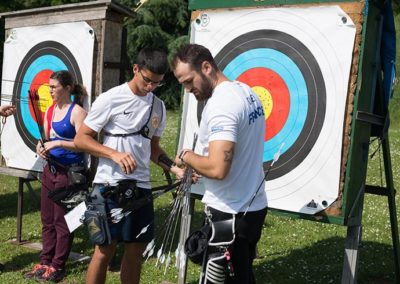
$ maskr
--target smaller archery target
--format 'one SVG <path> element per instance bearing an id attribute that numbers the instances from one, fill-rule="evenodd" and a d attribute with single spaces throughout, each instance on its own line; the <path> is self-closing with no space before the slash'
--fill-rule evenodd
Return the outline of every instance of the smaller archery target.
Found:
<path id="1" fill-rule="evenodd" d="M 42 134 L 39 129 L 43 129 L 44 114 L 47 108 L 53 103 L 48 85 L 50 76 L 54 71 L 65 70 L 71 72 L 77 82 L 82 83 L 86 88 L 89 96 L 85 102 L 90 102 L 92 82 L 94 35 L 93 29 L 85 22 L 73 22 L 38 26 L 13 28 L 5 42 L 2 79 L 2 103 L 12 103 L 16 105 L 16 114 L 6 121 L 1 137 L 2 153 L 8 167 L 29 170 L 42 171 L 44 162 L 36 154 L 36 145 Z M 85 108 L 89 105 L 85 103 Z"/>
<path id="2" fill-rule="evenodd" d="M 53 72 L 63 70 L 68 70 L 78 82 L 82 82 L 82 76 L 75 58 L 65 46 L 55 41 L 44 41 L 31 48 L 23 59 L 16 75 L 16 83 L 14 86 L 14 94 L 15 98 L 13 99 L 18 105 L 15 119 L 18 131 L 25 144 L 33 151 L 35 151 L 37 141 L 42 138 L 41 133 L 46 109 L 52 104 L 52 101 L 48 86 L 50 76 Z"/>

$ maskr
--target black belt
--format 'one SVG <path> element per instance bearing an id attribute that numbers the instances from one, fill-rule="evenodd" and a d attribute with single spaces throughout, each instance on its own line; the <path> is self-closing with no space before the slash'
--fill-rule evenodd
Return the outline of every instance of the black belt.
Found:
<path id="1" fill-rule="evenodd" d="M 148 189 L 137 187 L 137 181 L 133 180 L 126 180 L 115 186 L 106 186 L 104 193 L 101 193 L 104 198 L 109 198 L 113 199 L 117 198 L 117 202 L 121 205 L 122 212 L 133 211 L 137 210 L 150 202 L 154 199 L 171 190 L 179 186 L 181 183 L 180 181 L 174 184 L 165 185 L 156 187 L 150 190 L 151 191 L 150 195 L 145 193 Z M 132 193 L 132 197 L 127 198 L 126 194 L 127 190 L 124 191 L 124 187 L 131 187 Z M 125 196 L 125 200 L 121 199 Z"/>
<path id="2" fill-rule="evenodd" d="M 240 214 L 244 215 L 242 214 L 244 213 L 233 214 L 220 211 L 216 209 L 211 207 L 207 207 L 211 215 L 211 220 L 214 221 L 218 221 L 232 219 L 234 215 L 238 216 Z"/>
<path id="3" fill-rule="evenodd" d="M 61 163 L 54 160 L 50 160 L 49 162 L 48 160 L 48 164 L 50 172 L 54 174 L 57 172 L 68 172 L 68 170 L 72 167 L 83 166 L 83 162 L 81 163 L 76 163 L 65 165 L 61 164 Z"/>

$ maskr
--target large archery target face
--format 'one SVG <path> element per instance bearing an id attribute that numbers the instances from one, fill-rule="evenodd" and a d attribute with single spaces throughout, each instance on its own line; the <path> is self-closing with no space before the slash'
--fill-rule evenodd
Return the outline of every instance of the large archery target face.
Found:
<path id="1" fill-rule="evenodd" d="M 84 22 L 71 23 L 13 29 L 5 44 L 3 66 L 2 95 L 2 104 L 8 104 L 12 103 L 16 105 L 16 112 L 14 116 L 7 119 L 1 138 L 2 144 L 2 154 L 8 166 L 23 169 L 41 171 L 43 167 L 43 162 L 36 154 L 36 145 L 41 136 L 39 128 L 43 128 L 44 115 L 47 108 L 53 103 L 48 86 L 50 76 L 54 71 L 67 70 L 72 74 L 76 81 L 84 85 L 88 91 L 89 97 L 86 103 L 90 102 L 90 95 L 91 91 L 94 37 L 93 30 Z M 32 101 L 29 97 L 29 93 L 37 93 L 36 98 Z"/>
<path id="2" fill-rule="evenodd" d="M 53 41 L 46 41 L 40 43 L 32 48 L 21 62 L 16 78 L 16 82 L 14 86 L 14 92 L 15 99 L 12 100 L 17 104 L 17 111 L 15 115 L 15 119 L 18 131 L 25 144 L 34 152 L 37 142 L 41 137 L 38 126 L 38 124 L 43 126 L 44 117 L 46 109 L 53 103 L 49 91 L 48 84 L 50 76 L 53 72 L 63 70 L 68 70 L 78 82 L 82 83 L 82 76 L 77 63 L 74 57 L 68 49 L 60 43 Z M 29 91 L 39 94 L 37 100 L 30 101 L 29 96 Z"/>
<path id="3" fill-rule="evenodd" d="M 229 79 L 241 81 L 249 85 L 262 101 L 266 120 L 266 130 L 264 141 L 264 169 L 268 169 L 277 153 L 280 153 L 279 159 L 274 163 L 267 177 L 266 189 L 270 207 L 285 210 L 313 214 L 327 207 L 338 197 L 344 112 L 355 32 L 355 28 L 350 18 L 338 6 L 291 8 L 279 8 L 203 11 L 191 24 L 191 40 L 210 49 L 218 66 Z M 182 147 L 188 147 L 192 138 L 192 133 L 198 130 L 197 120 L 203 107 L 198 105 L 193 96 L 186 94 L 184 100 L 184 112 L 186 116 L 182 126 L 185 132 L 181 135 Z M 199 145 L 196 150 L 201 153 L 201 147 L 205 146 Z"/>
<path id="4" fill-rule="evenodd" d="M 266 127 L 264 151 L 264 168 L 268 169 L 276 151 L 281 148 L 281 156 L 269 173 L 266 180 L 271 180 L 283 176 L 296 167 L 307 157 L 319 136 L 325 116 L 326 92 L 323 77 L 316 60 L 307 48 L 293 36 L 274 30 L 258 30 L 244 34 L 227 44 L 215 57 L 216 62 L 220 68 L 229 79 L 242 81 L 252 87 L 263 103 L 266 120 Z"/>

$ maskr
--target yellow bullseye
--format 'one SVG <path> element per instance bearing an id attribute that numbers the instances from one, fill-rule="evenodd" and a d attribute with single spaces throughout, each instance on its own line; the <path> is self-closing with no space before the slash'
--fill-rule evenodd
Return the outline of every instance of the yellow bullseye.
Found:
<path id="1" fill-rule="evenodd" d="M 273 106 L 273 102 L 272 97 L 269 91 L 265 88 L 261 86 L 253 86 L 252 89 L 257 95 L 260 99 L 262 103 L 265 115 L 265 120 L 267 120 L 270 115 L 272 111 Z"/>
<path id="2" fill-rule="evenodd" d="M 40 111 L 44 113 L 48 107 L 52 105 L 53 103 L 53 101 L 51 97 L 48 85 L 44 84 L 45 85 L 41 85 L 38 90 L 38 94 L 40 99 L 38 104 Z"/>

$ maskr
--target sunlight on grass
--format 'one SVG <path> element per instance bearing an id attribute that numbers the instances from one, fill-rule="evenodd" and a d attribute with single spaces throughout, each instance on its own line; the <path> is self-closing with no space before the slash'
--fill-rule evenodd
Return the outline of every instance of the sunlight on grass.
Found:
<path id="1" fill-rule="evenodd" d="M 344 239 L 346 235 L 346 227 L 342 226 L 289 218 L 268 214 L 263 229 L 263 233 L 258 248 L 258 257 L 255 261 L 255 268 L 257 283 L 340 283 L 343 263 L 344 247 Z M 374 280 L 394 282 L 393 255 L 388 208 L 386 197 L 371 195 L 366 195 L 363 218 L 363 239 L 359 262 L 359 283 L 381 283 Z M 8 243 L 16 236 L 16 208 L 18 179 L 0 175 L 0 225 L 2 229 L 0 233 L 0 261 L 5 264 L 5 271 L 0 274 L 0 283 L 31 283 L 22 281 L 22 272 L 31 268 L 38 260 L 38 252 Z M 23 227 L 23 239 L 33 242 L 41 242 L 41 226 L 38 205 L 25 189 Z M 164 267 L 155 267 L 156 260 L 153 256 L 144 264 L 141 283 L 147 284 L 160 283 L 164 280 L 177 283 L 177 271 L 172 264 L 164 276 Z M 168 112 L 168 126 L 160 142 L 171 158 L 175 156 L 179 112 Z M 400 167 L 398 162 L 400 158 L 400 130 L 391 128 L 390 135 L 392 162 L 395 187 L 399 188 Z M 167 194 L 155 200 L 156 216 L 156 227 L 159 231 L 164 225 L 163 223 L 170 210 L 171 194 Z M 74 263 L 70 261 L 68 265 L 68 278 L 62 283 L 83 283 L 87 266 L 85 263 Z M 88 241 L 85 228 L 81 227 L 76 231 L 73 251 L 91 256 L 93 249 Z M 379 152 L 369 161 L 367 183 L 381 186 L 380 162 Z M 198 283 L 199 267 L 189 262 L 187 283 Z M 152 179 L 159 184 L 165 184 L 165 178 L 159 168 L 152 165 Z M 202 206 L 198 200 L 192 228 L 199 227 L 202 215 Z M 120 283 L 118 273 L 108 272 L 107 283 Z M 36 181 L 32 185 L 37 196 L 40 192 L 40 184 Z M 116 259 L 121 258 L 121 247 Z M 377 148 L 374 142 L 370 149 Z M 397 200 L 398 209 L 400 204 Z"/>

